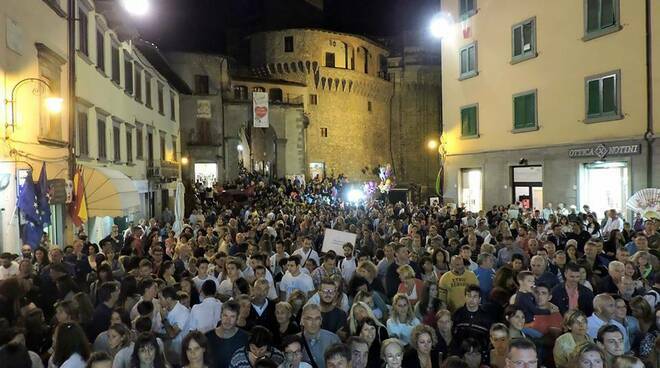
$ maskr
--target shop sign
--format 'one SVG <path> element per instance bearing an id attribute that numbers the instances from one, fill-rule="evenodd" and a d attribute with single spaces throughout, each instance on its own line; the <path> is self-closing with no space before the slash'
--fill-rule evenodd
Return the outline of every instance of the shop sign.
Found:
<path id="1" fill-rule="evenodd" d="M 641 144 L 625 145 L 617 145 L 607 146 L 603 144 L 599 144 L 594 146 L 582 148 L 571 149 L 567 152 L 570 158 L 596 157 L 600 159 L 610 156 L 616 156 L 635 155 L 641 153 Z"/>

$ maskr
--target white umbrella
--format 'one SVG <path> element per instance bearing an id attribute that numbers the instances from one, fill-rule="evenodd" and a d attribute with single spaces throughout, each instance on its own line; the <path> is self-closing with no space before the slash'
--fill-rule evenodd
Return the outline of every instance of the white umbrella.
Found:
<path id="1" fill-rule="evenodd" d="M 179 181 L 176 186 L 175 199 L 175 203 L 174 210 L 175 220 L 172 228 L 176 235 L 178 236 L 181 232 L 183 228 L 183 222 L 185 206 L 185 199 L 184 201 L 185 193 L 185 187 L 183 183 Z"/>

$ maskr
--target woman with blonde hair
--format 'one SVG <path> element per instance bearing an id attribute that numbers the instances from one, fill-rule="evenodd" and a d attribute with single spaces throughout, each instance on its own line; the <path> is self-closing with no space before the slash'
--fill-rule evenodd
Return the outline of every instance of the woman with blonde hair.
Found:
<path id="1" fill-rule="evenodd" d="M 388 332 L 390 336 L 399 338 L 406 345 L 410 343 L 410 336 L 413 328 L 421 323 L 419 319 L 414 314 L 412 306 L 408 298 L 405 294 L 398 293 L 394 296 L 390 316 L 386 323 Z"/>
<path id="2" fill-rule="evenodd" d="M 397 292 L 405 294 L 408 298 L 411 305 L 415 305 L 421 297 L 424 287 L 424 283 L 422 280 L 415 278 L 415 272 L 410 265 L 404 265 L 397 268 L 397 272 L 399 275 L 401 282 L 399 285 Z"/>
<path id="3" fill-rule="evenodd" d="M 593 343 L 593 339 L 587 334 L 587 319 L 584 313 L 579 310 L 570 310 L 564 315 L 563 328 L 565 333 L 558 337 L 554 344 L 553 354 L 556 366 L 559 368 L 564 368 L 569 366 L 570 364 L 571 357 L 576 348 L 588 343 Z"/>
<path id="4" fill-rule="evenodd" d="M 293 318 L 293 308 L 290 303 L 286 302 L 278 302 L 275 306 L 275 315 L 278 326 L 278 330 L 273 332 L 275 345 L 279 346 L 282 341 L 284 337 L 295 334 L 300 332 L 300 328 L 298 324 Z"/>
<path id="5" fill-rule="evenodd" d="M 396 338 L 390 338 L 383 341 L 381 345 L 381 358 L 385 363 L 384 368 L 401 368 L 403 359 L 404 342 Z"/>
<path id="6" fill-rule="evenodd" d="M 385 326 L 377 319 L 373 313 L 372 309 L 365 303 L 360 301 L 356 301 L 352 306 L 349 313 L 348 318 L 349 331 L 350 335 L 355 335 L 359 332 L 358 329 L 358 325 L 364 320 L 368 318 L 372 319 L 381 327 L 385 328 Z"/>
<path id="7" fill-rule="evenodd" d="M 404 353 L 403 364 L 406 368 L 438 368 L 440 365 L 440 355 L 436 348 L 438 340 L 434 330 L 428 325 L 421 324 L 413 328 L 411 335 L 411 348 Z"/>

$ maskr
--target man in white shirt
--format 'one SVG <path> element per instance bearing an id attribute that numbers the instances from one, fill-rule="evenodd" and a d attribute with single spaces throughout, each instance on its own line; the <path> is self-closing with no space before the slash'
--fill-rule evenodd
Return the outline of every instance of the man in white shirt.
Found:
<path id="1" fill-rule="evenodd" d="M 623 231 L 623 221 L 619 218 L 616 210 L 611 208 L 608 212 L 608 219 L 605 226 L 602 230 L 604 237 L 608 238 L 610 233 L 612 230 L 616 230 Z"/>
<path id="2" fill-rule="evenodd" d="M 190 314 L 188 329 L 190 331 L 197 330 L 203 333 L 207 333 L 215 328 L 220 320 L 221 314 L 222 303 L 214 297 L 216 293 L 216 284 L 211 280 L 207 280 L 202 285 L 201 297 L 203 298 L 202 302 L 192 307 Z"/>
<path id="3" fill-rule="evenodd" d="M 181 344 L 184 336 L 187 331 L 187 327 L 190 311 L 178 301 L 177 293 L 175 287 L 167 286 L 161 293 L 162 315 L 167 316 L 162 321 L 166 336 L 165 345 L 165 352 L 168 362 L 176 365 L 180 364 L 181 348 Z"/>
<path id="4" fill-rule="evenodd" d="M 201 292 L 201 288 L 203 283 L 208 280 L 213 281 L 216 285 L 216 289 L 219 288 L 219 282 L 213 275 L 209 275 L 208 271 L 209 267 L 209 261 L 205 258 L 201 258 L 198 262 L 198 271 L 197 276 L 193 277 L 193 281 L 198 291 Z"/>
<path id="5" fill-rule="evenodd" d="M 13 261 L 15 259 L 15 255 L 7 252 L 3 252 L 5 253 L 0 254 L 0 280 L 4 280 L 17 275 L 19 270 L 19 264 Z"/>
<path id="6" fill-rule="evenodd" d="M 314 285 L 311 276 L 301 272 L 300 268 L 301 266 L 301 260 L 299 256 L 295 255 L 288 259 L 287 266 L 288 272 L 283 277 L 280 283 L 280 300 L 288 300 L 289 295 L 295 290 L 300 290 L 306 293 L 309 298 L 315 291 Z"/>
<path id="7" fill-rule="evenodd" d="M 313 259 L 316 263 L 317 266 L 321 264 L 319 255 L 316 251 L 312 249 L 312 237 L 305 237 L 302 244 L 302 247 L 294 251 L 292 255 L 298 255 L 301 260 L 300 264 L 304 266 L 308 259 Z"/>
<path id="8" fill-rule="evenodd" d="M 352 243 L 347 243 L 343 245 L 344 259 L 340 260 L 338 265 L 342 276 L 346 284 L 348 284 L 352 278 L 355 273 L 357 266 L 357 261 L 354 257 L 354 251 Z"/>

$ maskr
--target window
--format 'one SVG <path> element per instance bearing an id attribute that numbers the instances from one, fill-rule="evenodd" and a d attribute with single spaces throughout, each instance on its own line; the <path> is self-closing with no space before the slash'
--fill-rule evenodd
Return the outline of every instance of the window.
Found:
<path id="1" fill-rule="evenodd" d="M 585 33 L 584 39 L 585 41 L 617 31 L 621 29 L 619 21 L 619 0 L 584 0 Z"/>
<path id="2" fill-rule="evenodd" d="M 161 161 L 165 161 L 166 157 L 166 148 L 165 144 L 166 144 L 165 134 L 161 132 L 159 141 L 160 145 L 160 157 Z"/>
<path id="3" fill-rule="evenodd" d="M 460 7 L 459 11 L 461 19 L 462 18 L 466 18 L 471 16 L 475 14 L 476 12 L 476 0 L 459 0 Z"/>
<path id="4" fill-rule="evenodd" d="M 112 81 L 119 85 L 120 83 L 120 62 L 118 45 L 112 43 L 111 48 L 111 52 L 112 72 L 111 77 Z"/>
<path id="5" fill-rule="evenodd" d="M 326 52 L 325 55 L 325 66 L 328 67 L 335 67 L 335 55 L 334 53 Z"/>
<path id="6" fill-rule="evenodd" d="M 372 101 L 368 101 L 368 111 L 371 112 L 372 110 Z"/>
<path id="7" fill-rule="evenodd" d="M 98 160 L 104 160 L 107 158 L 106 143 L 106 127 L 105 116 L 99 115 L 97 119 L 97 127 L 98 147 Z"/>
<path id="8" fill-rule="evenodd" d="M 360 47 L 360 49 L 362 49 L 364 56 L 364 66 L 363 64 L 364 69 L 364 73 L 367 74 L 369 73 L 369 51 L 364 47 Z"/>
<path id="9" fill-rule="evenodd" d="M 176 121 L 176 110 L 174 92 L 172 91 L 171 90 L 169 95 L 170 97 L 170 118 L 172 121 Z"/>
<path id="10" fill-rule="evenodd" d="M 164 95 L 163 86 L 159 81 L 158 84 L 157 96 L 158 100 L 158 112 L 162 115 L 164 115 Z"/>
<path id="11" fill-rule="evenodd" d="M 175 163 L 178 159 L 177 150 L 177 136 L 173 135 L 171 137 L 172 147 L 172 151 L 173 159 L 172 159 Z"/>
<path id="12" fill-rule="evenodd" d="M 114 162 L 116 163 L 121 162 L 121 150 L 120 131 L 120 127 L 118 123 L 113 123 L 113 142 Z"/>
<path id="13" fill-rule="evenodd" d="M 531 18 L 515 25 L 512 28 L 512 63 L 515 63 L 532 58 L 537 57 L 536 48 L 536 39 L 535 18 Z"/>
<path id="14" fill-rule="evenodd" d="M 474 104 L 476 105 L 471 105 L 461 108 L 461 137 L 466 138 L 478 137 L 478 105 Z"/>
<path id="15" fill-rule="evenodd" d="M 234 89 L 234 99 L 239 100 L 247 100 L 247 87 L 245 86 L 234 86 L 233 91 Z"/>
<path id="16" fill-rule="evenodd" d="M 136 158 L 139 159 L 143 159 L 143 130 L 141 125 L 136 126 Z"/>
<path id="17" fill-rule="evenodd" d="M 326 128 L 320 128 L 321 132 L 321 137 L 328 137 L 328 129 Z"/>
<path id="18" fill-rule="evenodd" d="M 283 51 L 288 52 L 293 52 L 294 50 L 293 36 L 287 36 L 284 38 L 285 50 Z"/>
<path id="19" fill-rule="evenodd" d="M 154 153 L 153 148 L 153 142 L 154 144 L 153 137 L 153 131 L 150 129 L 148 129 L 147 136 L 147 159 L 148 163 L 146 164 L 149 166 L 153 166 Z"/>
<path id="20" fill-rule="evenodd" d="M 40 78 L 47 82 L 50 87 L 48 93 L 40 94 L 39 115 L 39 138 L 56 141 L 62 141 L 62 118 L 61 113 L 51 113 L 44 108 L 45 102 L 43 99 L 53 96 L 61 96 L 61 69 L 66 60 L 43 44 L 36 44 L 38 55 L 38 66 Z"/>
<path id="21" fill-rule="evenodd" d="M 315 94 L 310 94 L 309 99 L 310 97 L 310 105 L 317 105 L 318 103 L 318 96 Z"/>
<path id="22" fill-rule="evenodd" d="M 126 125 L 126 152 L 127 158 L 126 162 L 130 164 L 131 163 L 133 162 L 133 132 L 132 134 L 133 129 L 132 126 Z"/>
<path id="23" fill-rule="evenodd" d="M 86 107 L 79 106 L 77 110 L 76 119 L 76 152 L 78 157 L 85 157 L 89 155 L 88 134 L 88 112 Z"/>
<path id="24" fill-rule="evenodd" d="M 537 92 L 535 90 L 513 95 L 513 109 L 514 115 L 513 132 L 522 131 L 535 130 L 538 128 L 537 115 Z"/>
<path id="25" fill-rule="evenodd" d="M 89 56 L 88 28 L 88 18 L 87 11 L 79 6 L 78 11 L 78 23 L 79 27 L 78 31 L 79 51 L 85 55 Z"/>
<path id="26" fill-rule="evenodd" d="M 152 78 L 150 74 L 145 72 L 145 104 L 148 108 L 152 108 L 151 83 Z"/>
<path id="27" fill-rule="evenodd" d="M 135 98 L 138 102 L 142 102 L 142 72 L 141 68 L 137 65 L 135 65 L 135 76 L 134 80 L 135 84 Z"/>
<path id="28" fill-rule="evenodd" d="M 105 52 L 104 31 L 101 29 L 97 29 L 96 35 L 97 67 L 104 75 L 105 73 Z"/>
<path id="29" fill-rule="evenodd" d="M 621 107 L 621 84 L 620 71 L 616 71 L 607 73 L 586 78 L 586 122 L 597 122 L 602 121 L 617 120 L 622 118 Z"/>
<path id="30" fill-rule="evenodd" d="M 269 91 L 269 100 L 273 102 L 283 102 L 283 93 L 281 89 L 279 88 L 271 88 Z"/>
<path id="31" fill-rule="evenodd" d="M 460 80 L 465 79 L 473 77 L 478 74 L 477 67 L 477 46 L 476 42 L 475 42 L 460 49 Z"/>
<path id="32" fill-rule="evenodd" d="M 209 77 L 206 75 L 195 75 L 194 80 L 194 82 L 195 94 L 202 95 L 208 95 L 209 93 Z"/>
<path id="33" fill-rule="evenodd" d="M 130 94 L 133 94 L 133 63 L 130 57 L 127 52 L 124 52 L 124 67 L 125 87 L 125 91 Z"/>

